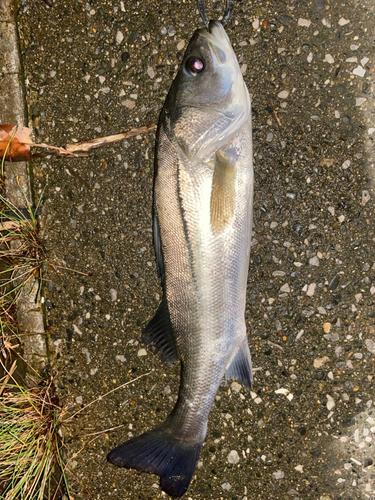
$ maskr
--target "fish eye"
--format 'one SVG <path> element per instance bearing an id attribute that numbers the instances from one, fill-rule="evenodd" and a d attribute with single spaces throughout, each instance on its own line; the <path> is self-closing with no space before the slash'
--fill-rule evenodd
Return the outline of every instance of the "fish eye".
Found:
<path id="1" fill-rule="evenodd" d="M 196 75 L 200 73 L 204 70 L 204 64 L 202 60 L 195 56 L 191 56 L 193 57 L 188 58 L 185 65 L 190 74 Z"/>

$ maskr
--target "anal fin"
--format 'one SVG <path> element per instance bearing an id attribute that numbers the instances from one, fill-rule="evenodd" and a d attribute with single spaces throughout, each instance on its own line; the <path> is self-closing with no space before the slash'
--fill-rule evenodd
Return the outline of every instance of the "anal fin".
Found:
<path id="1" fill-rule="evenodd" d="M 241 344 L 234 358 L 227 369 L 225 375 L 225 379 L 231 379 L 235 378 L 244 386 L 250 389 L 252 385 L 253 379 L 252 365 L 251 356 L 246 337 Z"/>
<path id="2" fill-rule="evenodd" d="M 179 356 L 174 336 L 167 303 L 167 302 L 164 296 L 162 301 L 153 319 L 148 324 L 143 331 L 142 336 L 142 340 L 154 354 L 159 354 L 161 360 L 167 363 L 171 363 L 178 360 Z"/>

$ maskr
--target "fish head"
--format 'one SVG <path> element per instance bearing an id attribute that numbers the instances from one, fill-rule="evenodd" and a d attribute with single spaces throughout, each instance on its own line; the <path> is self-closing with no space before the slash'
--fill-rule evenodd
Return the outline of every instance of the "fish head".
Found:
<path id="1" fill-rule="evenodd" d="M 211 21 L 208 29 L 197 29 L 190 41 L 183 58 L 182 63 L 166 100 L 164 111 L 167 133 L 173 134 L 178 144 L 186 155 L 192 160 L 207 159 L 237 134 L 242 125 L 249 119 L 251 107 L 249 94 L 243 79 L 239 64 L 227 34 L 219 21 Z"/>

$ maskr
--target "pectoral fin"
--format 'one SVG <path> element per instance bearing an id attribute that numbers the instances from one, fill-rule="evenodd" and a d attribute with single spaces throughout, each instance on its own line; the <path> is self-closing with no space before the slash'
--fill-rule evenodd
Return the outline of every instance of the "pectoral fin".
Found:
<path id="1" fill-rule="evenodd" d="M 229 366 L 226 371 L 225 376 L 226 379 L 237 379 L 241 384 L 250 389 L 252 385 L 253 377 L 251 356 L 246 337 L 240 347 L 237 353 Z"/>
<path id="2" fill-rule="evenodd" d="M 235 187 L 236 177 L 236 163 L 232 161 L 222 152 L 218 152 L 215 157 L 214 173 L 213 175 L 210 206 L 210 218 L 212 231 L 215 233 L 221 233 L 233 219 L 236 201 L 235 196 L 236 191 Z"/>

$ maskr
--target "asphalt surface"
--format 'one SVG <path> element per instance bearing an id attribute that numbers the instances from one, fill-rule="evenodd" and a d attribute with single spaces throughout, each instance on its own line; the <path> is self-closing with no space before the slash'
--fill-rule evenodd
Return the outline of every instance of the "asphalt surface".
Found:
<path id="1" fill-rule="evenodd" d="M 238 2 L 227 30 L 240 61 L 253 103 L 255 185 L 254 242 L 250 265 L 246 319 L 255 372 L 253 392 L 223 382 L 210 416 L 207 439 L 187 499 L 375 499 L 374 441 L 375 437 L 375 329 L 374 174 L 375 6 L 372 0 Z M 77 499 L 154 499 L 163 497 L 156 476 L 116 468 L 106 462 L 106 454 L 113 446 L 162 422 L 174 404 L 179 380 L 179 366 L 166 367 L 140 343 L 141 330 L 157 309 L 161 293 L 152 244 L 152 192 L 154 135 L 148 134 L 97 151 L 88 158 L 50 158 L 33 162 L 35 197 L 42 196 L 43 235 L 50 262 L 44 294 L 47 324 L 60 401 L 75 411 L 96 400 L 64 428 L 72 498 Z M 112 134 L 156 121 L 186 45 L 195 28 L 202 26 L 193 1 L 171 2 L 57 1 L 51 7 L 41 0 L 22 0 L 18 18 L 29 119 L 38 141 L 57 145 Z M 142 374 L 148 375 L 102 398 L 97 398 Z M 210 15 L 220 16 L 221 4 Z"/>

